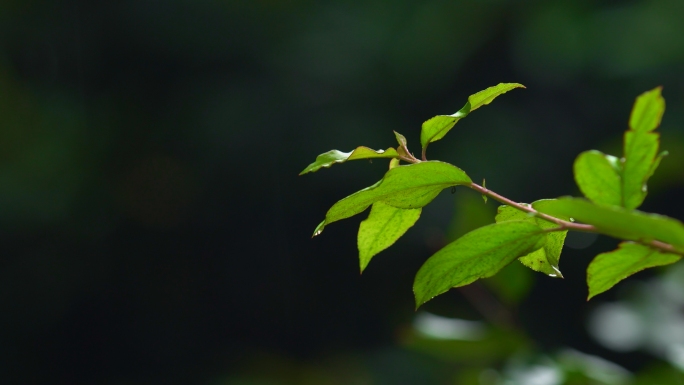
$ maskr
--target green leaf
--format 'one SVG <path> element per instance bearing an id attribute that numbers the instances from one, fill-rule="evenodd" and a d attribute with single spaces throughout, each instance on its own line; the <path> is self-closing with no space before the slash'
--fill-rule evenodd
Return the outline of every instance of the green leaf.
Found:
<path id="1" fill-rule="evenodd" d="M 639 131 L 634 131 L 630 130 L 625 133 L 624 140 L 624 154 L 625 158 L 623 166 L 622 178 L 623 200 L 623 206 L 628 209 L 634 209 L 640 206 L 647 194 L 647 184 L 648 178 L 652 175 L 660 161 L 655 159 L 659 146 L 659 134 L 651 132 Z"/>
<path id="2" fill-rule="evenodd" d="M 647 182 L 659 164 L 661 158 L 656 156 L 659 146 L 659 134 L 651 132 L 659 126 L 665 109 L 665 101 L 661 94 L 661 86 L 640 95 L 636 100 L 629 121 L 630 130 L 625 133 L 624 142 L 624 162 L 622 174 L 622 191 L 623 197 L 622 206 L 628 209 L 634 209 L 640 206 L 647 194 Z"/>
<path id="3" fill-rule="evenodd" d="M 370 213 L 367 219 L 361 222 L 358 234 L 358 243 L 360 267 L 361 273 L 366 268 L 372 257 L 384 250 L 396 242 L 409 228 L 413 226 L 420 216 L 422 209 L 404 209 L 396 208 L 380 202 L 376 202 L 372 206 Z"/>
<path id="4" fill-rule="evenodd" d="M 582 152 L 575 160 L 573 170 L 576 183 L 582 192 L 588 199 L 597 204 L 614 205 L 618 206 L 622 205 L 622 182 L 619 158 L 607 155 L 595 150 Z"/>
<path id="5" fill-rule="evenodd" d="M 398 208 L 409 209 L 421 208 L 433 200 L 442 189 L 457 185 L 471 184 L 471 180 L 464 171 L 450 164 L 437 161 L 429 161 L 395 167 L 389 170 L 381 180 L 375 184 L 357 192 L 335 203 L 328 211 L 325 220 L 315 229 L 314 236 L 320 234 L 325 226 L 330 223 L 353 216 L 363 211 L 372 204 L 379 201 Z"/>
<path id="6" fill-rule="evenodd" d="M 501 83 L 496 86 L 491 87 L 470 96 L 464 107 L 452 115 L 442 115 L 436 116 L 423 123 L 421 133 L 421 144 L 424 153 L 429 143 L 442 139 L 459 120 L 465 117 L 471 112 L 479 108 L 492 102 L 496 97 L 509 91 L 515 88 L 526 88 L 522 85 L 517 83 Z"/>
<path id="7" fill-rule="evenodd" d="M 620 206 L 630 209 L 635 209 L 641 205 L 647 194 L 647 181 L 652 176 L 659 164 L 662 157 L 657 157 L 659 142 L 659 134 L 651 132 L 659 126 L 665 107 L 665 102 L 661 95 L 661 88 L 659 87 L 637 97 L 630 118 L 630 129 L 624 135 L 624 157 L 621 163 L 617 158 L 594 151 L 588 151 L 581 154 L 576 160 L 574 166 L 575 179 L 583 194 L 594 203 Z"/>
<path id="8" fill-rule="evenodd" d="M 468 100 L 471 105 L 471 112 L 485 105 L 489 104 L 497 97 L 513 89 L 518 88 L 526 88 L 522 84 L 514 83 L 499 83 L 498 85 L 490 87 L 477 93 L 470 96 Z"/>
<path id="9" fill-rule="evenodd" d="M 434 297 L 447 291 L 453 287 L 463 286 L 473 282 L 478 279 L 492 276 L 515 259 L 532 251 L 542 246 L 546 235 L 540 227 L 532 223 L 521 221 L 510 221 L 484 226 L 467 234 L 446 246 L 429 258 L 417 273 L 414 283 L 414 291 L 417 307 Z"/>
<path id="10" fill-rule="evenodd" d="M 520 262 L 531 269 L 553 277 L 563 278 L 562 274 L 559 269 L 559 261 L 567 231 L 549 232 L 546 237 L 546 242 L 543 247 L 519 258 Z M 498 212 L 496 218 L 496 223 L 507 221 L 524 221 L 538 225 L 541 229 L 551 229 L 559 226 L 553 223 L 526 213 L 510 206 L 503 205 L 498 207 Z M 549 200 L 543 200 L 533 203 L 534 207 L 544 206 Z"/>
<path id="11" fill-rule="evenodd" d="M 347 153 L 336 150 L 332 150 L 322 154 L 317 157 L 315 162 L 306 167 L 299 175 L 302 175 L 310 172 L 314 172 L 323 167 L 329 168 L 331 166 L 336 163 L 342 163 L 351 160 L 375 158 L 395 158 L 400 156 L 394 148 L 389 148 L 386 150 L 373 150 L 367 147 L 361 146 L 350 152 Z"/>
<path id="12" fill-rule="evenodd" d="M 468 115 L 470 111 L 470 104 L 468 101 L 465 106 L 460 110 L 452 115 L 441 115 L 431 118 L 423 123 L 421 131 L 421 144 L 424 151 L 429 143 L 442 139 L 458 121 Z"/>
<path id="13" fill-rule="evenodd" d="M 393 131 L 397 140 L 398 144 L 402 147 L 406 147 L 407 145 L 407 141 L 405 137 L 401 134 L 395 131 Z"/>
<path id="14" fill-rule="evenodd" d="M 645 132 L 651 131 L 655 129 L 659 126 L 665 110 L 665 100 L 661 95 L 662 87 L 657 87 L 652 90 L 645 92 L 637 97 L 630 116 L 629 124 L 630 130 Z"/>
<path id="15" fill-rule="evenodd" d="M 595 226 L 601 233 L 623 239 L 641 242 L 647 242 L 656 240 L 671 244 L 676 250 L 684 252 L 684 226 L 679 220 L 660 215 L 646 213 L 634 210 L 627 210 L 621 207 L 596 205 L 584 199 L 565 197 L 550 202 L 537 210 L 543 213 L 554 216 L 564 216 L 573 218 L 578 221 Z"/>
<path id="16" fill-rule="evenodd" d="M 655 249 L 640 244 L 629 242 L 622 242 L 617 250 L 597 255 L 590 264 L 587 270 L 587 280 L 589 291 L 588 300 L 595 296 L 608 290 L 622 280 L 634 274 L 647 268 L 666 265 L 676 262 L 682 257 L 675 254 L 661 252 Z"/>

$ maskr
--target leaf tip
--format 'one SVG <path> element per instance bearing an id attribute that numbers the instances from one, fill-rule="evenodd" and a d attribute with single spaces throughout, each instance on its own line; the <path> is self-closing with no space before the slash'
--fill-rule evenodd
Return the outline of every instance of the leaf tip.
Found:
<path id="1" fill-rule="evenodd" d="M 313 233 L 312 238 L 313 238 L 321 234 L 325 226 L 326 222 L 326 220 L 323 220 L 315 229 Z"/>
<path id="2" fill-rule="evenodd" d="M 364 261 L 360 256 L 359 273 L 361 275 L 362 275 L 368 265 L 368 262 L 363 263 L 365 262 Z"/>
<path id="3" fill-rule="evenodd" d="M 564 279 L 564 277 L 561 272 L 557 266 L 551 265 L 551 267 L 554 272 L 554 273 L 549 274 L 550 277 Z"/>
<path id="4" fill-rule="evenodd" d="M 417 293 L 414 288 L 415 307 L 415 311 L 416 311 L 424 304 L 431 299 L 429 298 L 424 298 L 424 295 Z"/>
<path id="5" fill-rule="evenodd" d="M 305 174 L 310 172 L 309 167 L 306 168 L 297 175 L 300 176 L 301 176 Z"/>

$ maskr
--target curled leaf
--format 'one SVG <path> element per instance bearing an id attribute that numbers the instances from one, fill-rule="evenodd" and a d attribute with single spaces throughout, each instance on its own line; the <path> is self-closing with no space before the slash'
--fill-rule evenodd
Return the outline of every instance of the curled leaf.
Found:
<path id="1" fill-rule="evenodd" d="M 373 150 L 367 147 L 361 146 L 350 152 L 347 153 L 336 150 L 332 150 L 319 155 L 316 159 L 317 160 L 308 166 L 298 175 L 302 175 L 310 172 L 314 172 L 323 167 L 328 168 L 334 164 L 341 163 L 352 160 L 362 159 L 383 158 L 395 158 L 400 156 L 394 148 L 389 148 L 386 150 Z"/>

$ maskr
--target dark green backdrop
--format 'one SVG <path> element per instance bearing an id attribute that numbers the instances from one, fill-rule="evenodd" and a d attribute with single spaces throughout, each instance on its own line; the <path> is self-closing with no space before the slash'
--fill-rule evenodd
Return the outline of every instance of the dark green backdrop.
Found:
<path id="1" fill-rule="evenodd" d="M 6 0 L 0 3 L 0 383 L 17 384 L 454 384 L 453 365 L 406 347 L 403 338 L 415 315 L 410 283 L 420 264 L 447 239 L 468 226 L 467 192 L 443 193 L 402 241 L 377 257 L 360 277 L 354 239 L 360 217 L 337 223 L 313 240 L 309 237 L 331 203 L 378 180 L 387 168 L 384 161 L 349 163 L 300 177 L 296 175 L 320 153 L 334 148 L 347 151 L 360 144 L 382 149 L 394 144 L 393 129 L 403 133 L 417 152 L 420 124 L 432 115 L 454 113 L 470 94 L 500 82 L 522 82 L 528 89 L 512 91 L 460 122 L 444 140 L 430 147 L 430 157 L 454 163 L 496 191 L 520 202 L 578 193 L 571 176 L 576 154 L 590 147 L 620 155 L 620 141 L 635 96 L 660 84 L 668 105 L 662 126 L 663 148 L 671 151 L 655 176 L 644 209 L 684 219 L 684 5 L 681 0 L 587 1 L 430 0 L 310 1 L 128 0 L 111 2 Z M 617 298 L 616 290 L 587 303 L 584 270 L 592 255 L 609 249 L 617 242 L 601 237 L 585 249 L 567 249 L 561 260 L 565 281 L 537 275 L 530 292 L 516 309 L 518 323 L 539 353 L 568 347 L 605 357 L 635 372 L 660 359 L 643 352 L 616 353 L 597 344 L 585 330 L 587 316 L 594 305 Z M 426 311 L 478 321 L 484 317 L 462 293 L 454 290 L 430 303 Z"/>

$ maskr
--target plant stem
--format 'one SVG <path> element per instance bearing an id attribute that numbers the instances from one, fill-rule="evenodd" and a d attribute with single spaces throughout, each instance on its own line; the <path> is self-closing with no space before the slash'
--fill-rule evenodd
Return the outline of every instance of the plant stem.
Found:
<path id="1" fill-rule="evenodd" d="M 480 185 L 472 182 L 466 186 L 501 203 L 515 208 L 524 212 L 530 213 L 538 217 L 558 225 L 560 227 L 553 229 L 547 231 L 558 231 L 571 230 L 583 232 L 596 233 L 601 234 L 600 230 L 593 225 L 576 223 L 560 219 L 547 214 L 541 213 L 537 211 L 530 205 L 515 202 L 503 196 Z M 642 244 L 665 252 L 684 256 L 684 252 L 677 250 L 671 245 L 667 243 L 655 240 L 646 240 L 642 241 L 635 241 Z M 409 163 L 419 163 L 421 161 L 411 155 L 410 152 L 406 151 L 410 157 L 400 156 L 399 158 Z M 425 160 L 425 149 L 423 149 L 423 160 Z"/>
<path id="2" fill-rule="evenodd" d="M 594 233 L 601 233 L 599 229 L 592 225 L 576 223 L 560 219 L 537 211 L 530 205 L 518 203 L 511 200 L 475 183 L 466 186 L 499 202 L 525 212 L 532 213 L 533 215 L 558 225 L 559 227 L 550 231 L 558 231 L 571 230 Z M 649 240 L 647 241 L 637 241 L 637 242 L 650 247 L 658 249 L 664 252 L 676 254 L 684 256 L 684 252 L 675 249 L 672 245 L 656 240 Z"/>
<path id="3" fill-rule="evenodd" d="M 531 213 L 541 218 L 560 226 L 559 230 L 571 230 L 587 232 L 599 232 L 593 225 L 581 224 L 563 220 L 537 211 L 530 205 L 518 203 L 511 200 L 475 183 L 471 183 L 468 187 L 502 203 L 513 207 L 525 212 Z"/>
<path id="4" fill-rule="evenodd" d="M 399 156 L 398 159 L 400 159 L 408 163 L 413 163 L 411 164 L 419 163 L 420 161 L 414 158 L 411 158 L 403 156 Z"/>

